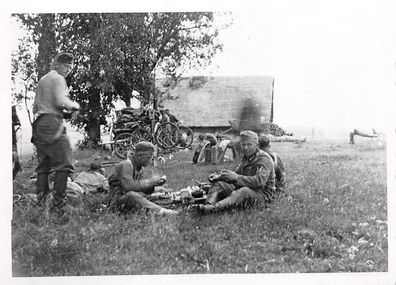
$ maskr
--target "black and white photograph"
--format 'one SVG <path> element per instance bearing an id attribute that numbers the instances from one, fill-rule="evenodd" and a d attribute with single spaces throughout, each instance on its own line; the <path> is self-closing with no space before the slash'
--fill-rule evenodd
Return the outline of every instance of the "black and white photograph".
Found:
<path id="1" fill-rule="evenodd" d="M 396 4 L 391 1 L 234 1 L 221 3 L 184 3 L 180 1 L 150 1 L 136 5 L 119 2 L 91 5 L 72 0 L 68 3 L 2 1 L 1 21 L 5 40 L 1 50 L 2 79 L 1 93 L 2 139 L 0 190 L 2 235 L 0 241 L 2 284 L 68 284 L 116 282 L 122 284 L 260 284 L 267 282 L 278 284 L 302 283 L 307 284 L 396 284 L 395 237 L 396 122 L 393 110 L 396 105 Z"/>

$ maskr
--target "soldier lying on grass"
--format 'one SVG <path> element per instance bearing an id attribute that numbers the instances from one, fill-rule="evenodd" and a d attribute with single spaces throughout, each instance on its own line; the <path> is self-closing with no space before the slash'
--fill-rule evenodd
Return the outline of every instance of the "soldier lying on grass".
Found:
<path id="1" fill-rule="evenodd" d="M 242 161 L 235 171 L 227 170 L 222 170 L 220 175 L 212 174 L 208 178 L 213 183 L 208 192 L 206 204 L 196 206 L 196 209 L 204 213 L 222 210 L 233 207 L 242 206 L 247 206 L 257 201 L 268 202 L 274 199 L 276 195 L 275 186 L 275 176 L 274 163 L 269 154 L 263 151 L 258 148 L 258 135 L 252 131 L 244 131 L 240 133 L 241 145 Z"/>
<path id="2" fill-rule="evenodd" d="M 146 196 L 154 192 L 155 186 L 163 185 L 166 181 L 166 177 L 160 177 L 158 174 L 146 179 L 143 179 L 143 168 L 150 164 L 153 156 L 154 147 L 151 143 L 143 141 L 136 144 L 135 147 L 135 152 L 131 159 L 127 159 L 118 163 L 115 167 L 115 171 L 109 178 L 109 184 L 110 188 L 109 195 L 109 208 L 115 210 L 125 213 L 138 208 L 143 208 L 148 209 L 159 215 L 178 215 L 177 211 L 166 209 L 148 200 Z"/>
<path id="3" fill-rule="evenodd" d="M 80 172 L 72 182 L 68 182 L 68 188 L 80 189 L 81 194 L 89 194 L 104 193 L 108 192 L 109 188 L 109 184 L 107 179 L 104 174 L 104 169 L 100 162 L 91 162 L 89 170 Z"/>
<path id="4" fill-rule="evenodd" d="M 350 132 L 350 139 L 349 144 L 355 144 L 355 140 L 354 137 L 357 136 L 372 138 L 378 138 L 381 134 L 376 132 L 375 128 L 374 130 L 373 128 L 370 133 L 370 131 L 365 131 L 357 129 L 354 129 L 353 132 Z"/>

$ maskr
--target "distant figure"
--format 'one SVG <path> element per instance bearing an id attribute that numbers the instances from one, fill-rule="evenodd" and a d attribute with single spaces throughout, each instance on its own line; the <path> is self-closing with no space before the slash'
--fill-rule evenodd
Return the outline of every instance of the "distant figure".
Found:
<path id="1" fill-rule="evenodd" d="M 354 136 L 360 136 L 364 137 L 375 138 L 380 137 L 378 136 L 382 134 L 376 132 L 375 129 L 372 129 L 372 132 L 370 133 L 362 131 L 363 130 L 354 129 L 353 132 L 350 133 L 350 139 L 349 144 L 353 144 L 355 143 Z"/>
<path id="2" fill-rule="evenodd" d="M 170 118 L 165 109 L 161 109 L 160 111 L 161 117 L 161 124 L 165 123 L 170 122 Z"/>
<path id="3" fill-rule="evenodd" d="M 204 147 L 207 148 L 211 148 L 212 146 L 216 146 L 218 142 L 216 136 L 208 133 L 204 135 L 199 135 L 198 140 L 198 145 L 193 155 L 193 163 L 197 163 L 198 161 L 198 159 Z"/>
<path id="4" fill-rule="evenodd" d="M 22 170 L 19 160 L 18 150 L 17 149 L 17 142 L 16 133 L 21 124 L 18 116 L 16 111 L 16 107 L 12 105 L 12 151 L 13 171 L 13 180 L 14 180 L 18 172 Z"/>
<path id="5" fill-rule="evenodd" d="M 268 153 L 270 155 L 274 162 L 275 175 L 276 181 L 275 183 L 276 191 L 278 195 L 285 190 L 285 168 L 283 163 L 278 153 L 275 152 L 270 149 L 271 148 L 270 143 L 270 138 L 266 135 L 261 135 L 259 138 L 259 148 L 264 151 Z"/>
<path id="6" fill-rule="evenodd" d="M 169 118 L 169 121 L 172 123 L 178 124 L 179 122 L 179 120 L 174 115 L 170 113 L 169 109 L 165 109 L 165 112 Z"/>

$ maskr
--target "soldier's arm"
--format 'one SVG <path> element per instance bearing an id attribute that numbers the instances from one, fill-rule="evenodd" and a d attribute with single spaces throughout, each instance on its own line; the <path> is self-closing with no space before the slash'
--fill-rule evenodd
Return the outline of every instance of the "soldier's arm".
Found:
<path id="1" fill-rule="evenodd" d="M 102 183 L 101 188 L 102 186 L 103 191 L 107 192 L 109 189 L 109 182 L 107 178 L 103 175 L 102 174 L 103 178 Z"/>
<path id="2" fill-rule="evenodd" d="M 238 165 L 234 171 L 235 173 L 240 174 L 242 166 L 242 163 L 238 164 Z"/>
<path id="3" fill-rule="evenodd" d="M 252 189 L 259 189 L 263 188 L 266 184 L 272 169 L 274 167 L 270 157 L 260 157 L 256 164 L 257 166 L 256 173 L 252 176 L 248 176 L 238 175 L 238 177 L 235 184 L 237 186 L 244 187 L 248 187 Z"/>
<path id="4" fill-rule="evenodd" d="M 150 194 L 154 192 L 154 188 L 157 184 L 157 180 L 153 178 L 138 180 L 133 179 L 133 167 L 131 163 L 124 161 L 120 166 L 118 175 L 121 185 L 126 192 L 132 191 L 137 192 L 142 192 L 146 194 Z"/>
<path id="5" fill-rule="evenodd" d="M 68 95 L 68 91 L 66 81 L 63 77 L 59 76 L 57 76 L 52 78 L 51 83 L 55 99 L 55 103 L 57 107 L 61 109 L 65 109 L 70 111 L 77 110 L 79 109 L 79 105 L 78 103 L 71 100 L 70 99 Z"/>

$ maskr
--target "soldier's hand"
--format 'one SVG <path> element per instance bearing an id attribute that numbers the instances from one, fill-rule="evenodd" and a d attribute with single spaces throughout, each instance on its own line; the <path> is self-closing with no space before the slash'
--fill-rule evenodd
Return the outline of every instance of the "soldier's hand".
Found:
<path id="1" fill-rule="evenodd" d="M 238 173 L 237 175 L 234 171 L 228 170 L 223 170 L 221 173 L 221 178 L 227 182 L 234 181 L 236 181 L 238 178 Z"/>
<path id="2" fill-rule="evenodd" d="M 161 176 L 157 184 L 157 186 L 162 186 L 160 185 L 166 184 L 164 183 L 168 180 L 167 179 L 166 175 L 162 175 L 164 176 Z"/>
<path id="3" fill-rule="evenodd" d="M 155 186 L 160 186 L 164 184 L 165 184 L 166 180 L 166 176 L 165 175 L 161 176 L 157 175 L 154 175 L 152 178 L 153 181 Z"/>
<path id="4" fill-rule="evenodd" d="M 219 180 L 220 180 L 220 175 L 214 174 L 210 174 L 208 180 L 211 182 L 215 182 Z"/>

